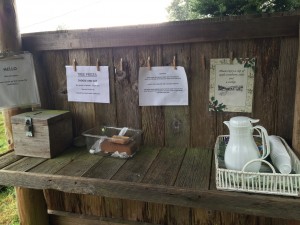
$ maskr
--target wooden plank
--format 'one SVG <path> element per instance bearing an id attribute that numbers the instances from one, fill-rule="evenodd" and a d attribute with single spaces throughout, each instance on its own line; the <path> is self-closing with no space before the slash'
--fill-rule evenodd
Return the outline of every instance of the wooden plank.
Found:
<path id="1" fill-rule="evenodd" d="M 2 168 L 11 164 L 23 158 L 24 157 L 20 156 L 15 155 L 15 154 L 12 150 L 11 152 L 1 156 L 0 159 L 0 169 L 2 169 Z"/>
<path id="2" fill-rule="evenodd" d="M 51 210 L 49 210 L 50 217 L 50 221 L 52 225 L 71 225 L 75 224 L 96 225 L 100 225 L 98 224 L 105 225 L 156 225 L 152 223 L 141 222 L 137 221 L 127 220 L 119 218 L 114 218 L 100 217 L 89 215 L 85 215 L 67 212 L 62 212 Z"/>
<path id="3" fill-rule="evenodd" d="M 173 185 L 177 177 L 178 172 L 180 168 L 186 149 L 182 148 L 163 148 L 159 153 L 157 157 L 152 164 L 145 176 L 141 182 L 144 183 L 156 184 L 163 185 Z"/>
<path id="4" fill-rule="evenodd" d="M 205 149 L 194 148 L 190 149 L 187 149 L 185 156 L 178 174 L 175 184 L 175 186 L 180 187 L 200 189 L 204 189 L 208 190 L 210 182 L 210 176 L 211 166 L 213 151 L 210 149 Z M 197 174 L 196 176 L 192 176 L 192 174 Z"/>
<path id="5" fill-rule="evenodd" d="M 47 212 L 47 207 L 42 190 L 38 190 L 22 188 L 17 187 L 16 190 L 16 194 L 18 213 L 20 221 L 20 224 L 24 225 L 41 224 L 48 225 L 49 223 L 49 218 Z"/>
<path id="6" fill-rule="evenodd" d="M 168 225 L 190 225 L 191 223 L 191 209 L 187 207 L 182 207 L 170 205 L 168 205 L 167 208 L 167 218 L 166 220 Z"/>
<path id="7" fill-rule="evenodd" d="M 230 17 L 211 19 L 198 20 L 194 21 L 174 22 L 150 25 L 142 25 L 82 30 L 48 32 L 22 35 L 23 49 L 33 51 L 68 49 L 78 49 L 133 46 L 155 45 L 198 42 L 216 41 L 223 40 L 251 39 L 253 38 L 298 36 L 298 27 L 299 15 L 283 16 L 279 16 L 273 15 L 269 16 L 263 15 L 261 19 L 256 15 L 252 17 L 247 16 L 237 17 Z M 85 38 L 88 34 L 89 38 Z"/>
<path id="8" fill-rule="evenodd" d="M 94 127 L 95 125 L 95 114 L 94 103 L 76 102 L 70 102 L 68 103 L 71 113 L 72 111 L 73 117 L 73 129 L 75 136 L 75 137 L 81 135 L 81 133 L 85 131 Z M 82 50 L 70 50 L 69 53 L 69 65 L 72 65 L 74 59 L 76 59 L 78 67 L 79 66 L 89 66 L 90 64 L 90 60 L 89 56 L 88 51 Z"/>
<path id="9" fill-rule="evenodd" d="M 164 112 L 163 107 L 159 106 L 149 106 L 145 107 L 141 107 L 142 117 L 142 126 L 144 142 L 145 145 L 156 146 L 164 146 L 164 134 L 165 130 L 164 117 Z M 150 58 L 150 62 L 151 66 L 162 66 L 162 46 L 149 46 L 145 47 L 139 47 L 138 50 L 139 67 L 147 67 L 147 62 L 149 56 Z"/>
<path id="10" fill-rule="evenodd" d="M 25 157 L 3 168 L 3 170 L 20 171 L 27 171 L 36 166 L 47 160 L 42 158 Z"/>
<path id="11" fill-rule="evenodd" d="M 215 131 L 216 127 L 214 114 L 208 111 L 209 89 L 209 82 L 210 62 L 210 58 L 215 58 L 216 54 L 215 52 L 217 48 L 216 44 L 210 43 L 203 44 L 203 43 L 197 44 L 191 44 L 191 70 L 189 86 L 190 90 L 190 113 L 191 133 L 190 131 L 191 139 L 191 147 L 199 147 L 208 148 L 212 146 L 215 141 Z M 208 132 L 201 132 L 203 131 L 210 131 Z"/>
<path id="12" fill-rule="evenodd" d="M 81 176 L 92 167 L 99 161 L 103 159 L 103 157 L 99 155 L 95 154 L 91 154 L 86 151 L 78 157 L 73 160 L 68 164 L 58 171 L 55 173 L 60 175 L 77 176 Z"/>
<path id="13" fill-rule="evenodd" d="M 254 195 L 242 193 L 219 191 L 215 191 L 184 189 L 176 187 L 165 186 L 154 184 L 148 184 L 124 182 L 109 180 L 65 176 L 57 175 L 44 175 L 26 172 L 17 172 L 5 170 L 0 170 L 0 180 L 2 185 L 12 185 L 36 189 L 52 189 L 59 190 L 70 193 L 90 194 L 115 198 L 123 198 L 140 201 L 146 201 L 195 208 L 203 208 L 215 210 L 223 210 L 252 215 L 291 219 L 295 219 L 300 220 L 300 213 L 298 209 L 299 202 L 298 198 L 272 196 L 264 195 Z"/>
<path id="14" fill-rule="evenodd" d="M 253 115 L 255 115 L 255 118 L 260 119 L 259 125 L 263 126 L 267 129 L 268 133 L 272 134 L 276 133 L 276 119 L 278 107 L 277 103 L 278 93 L 278 83 L 280 43 L 280 38 L 274 39 L 257 41 L 257 64 L 255 76 L 255 82 L 254 86 L 255 92 L 253 98 Z M 265 105 L 268 107 L 261 107 Z"/>
<path id="15" fill-rule="evenodd" d="M 295 82 L 290 82 L 296 80 L 297 72 L 297 62 L 298 48 L 299 44 L 297 38 L 282 38 L 281 41 L 280 51 L 279 68 L 278 81 L 277 112 L 278 112 L 276 120 L 277 120 L 276 127 L 276 134 L 286 139 L 288 143 L 292 143 L 293 131 L 293 119 L 294 114 L 295 96 L 295 92 L 296 86 Z"/>
<path id="16" fill-rule="evenodd" d="M 141 128 L 141 111 L 138 105 L 138 65 L 136 60 L 137 52 L 137 48 L 122 48 L 113 50 L 114 61 L 114 65 L 116 70 L 115 74 L 116 84 L 115 82 L 116 94 L 117 120 L 117 124 L 120 128 L 124 126 L 136 129 Z M 122 63 L 120 62 L 122 58 Z"/>
<path id="17" fill-rule="evenodd" d="M 110 86 L 109 84 L 110 92 L 110 103 L 108 104 L 94 104 L 95 116 L 95 125 L 93 126 L 101 126 L 105 125 L 110 126 L 117 126 L 116 103 L 115 88 L 115 84 L 114 71 L 112 50 L 113 49 L 110 48 L 106 49 L 90 49 L 89 51 L 90 63 L 92 65 L 96 65 L 96 60 L 99 59 L 101 67 L 102 66 L 109 66 L 109 78 Z"/>
<path id="18" fill-rule="evenodd" d="M 172 147 L 186 147 L 190 146 L 190 112 L 188 106 L 170 106 L 164 108 L 165 112 L 165 146 Z M 173 66 L 173 59 L 176 55 L 176 62 L 177 66 L 182 66 L 185 70 L 188 82 L 190 77 L 189 71 L 190 73 L 190 44 L 184 44 L 180 45 L 172 45 L 163 47 L 163 65 Z"/>
<path id="19" fill-rule="evenodd" d="M 293 126 L 293 131 L 292 144 L 293 148 L 299 157 L 300 155 L 300 111 L 300 37 L 298 40 L 298 51 L 297 68 L 296 81 L 295 79 L 296 84 L 295 97 L 294 115 Z M 298 30 L 300 36 L 300 23 Z"/>
<path id="20" fill-rule="evenodd" d="M 50 159 L 31 169 L 27 171 L 29 171 L 33 173 L 37 173 L 54 174 L 61 169 L 71 162 L 75 160 L 78 157 L 80 157 L 80 155 L 85 154 L 86 149 L 80 148 L 70 148 L 63 154 L 58 157 L 51 159 Z"/>
<path id="21" fill-rule="evenodd" d="M 116 158 L 106 156 L 108 157 L 103 157 L 103 159 L 96 164 L 81 176 L 85 177 L 97 178 L 106 179 L 110 179 L 120 168 L 126 161 L 125 159 Z"/>
<path id="22" fill-rule="evenodd" d="M 160 148 L 145 147 L 143 146 L 136 154 L 132 159 L 128 160 L 127 161 L 122 167 L 112 178 L 114 180 L 122 181 L 135 182 L 141 182 L 153 161 L 157 156 L 159 152 Z"/>
<path id="23" fill-rule="evenodd" d="M 65 51 L 50 51 L 43 53 L 42 57 L 43 63 L 43 68 L 46 72 L 46 76 L 45 81 L 49 89 L 49 94 L 47 97 L 47 102 L 42 103 L 42 105 L 48 105 L 56 109 L 69 110 L 67 98 L 67 93 L 66 72 L 65 65 L 67 65 L 69 61 L 69 54 Z M 42 76 L 42 74 L 37 74 L 37 76 Z"/>

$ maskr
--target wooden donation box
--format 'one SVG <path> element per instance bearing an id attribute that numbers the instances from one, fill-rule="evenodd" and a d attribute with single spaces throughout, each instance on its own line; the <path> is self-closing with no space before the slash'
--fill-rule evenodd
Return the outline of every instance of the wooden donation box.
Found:
<path id="1" fill-rule="evenodd" d="M 15 154 L 17 155 L 37 157 L 46 158 L 52 158 L 60 153 L 71 145 L 72 141 L 72 126 L 71 113 L 67 111 L 55 110 L 41 110 L 37 111 L 28 112 L 16 115 L 11 117 L 12 128 L 14 143 Z"/>

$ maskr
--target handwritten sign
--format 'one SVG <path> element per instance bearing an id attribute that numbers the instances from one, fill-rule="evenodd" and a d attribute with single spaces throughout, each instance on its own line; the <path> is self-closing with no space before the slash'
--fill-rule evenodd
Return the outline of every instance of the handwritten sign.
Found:
<path id="1" fill-rule="evenodd" d="M 186 75 L 185 71 L 183 67 L 178 67 L 175 69 L 170 66 L 163 67 L 152 67 L 151 70 L 147 67 L 141 67 L 139 70 L 139 106 L 150 106 L 173 105 L 188 105 L 188 87 Z"/>
<path id="2" fill-rule="evenodd" d="M 241 112 L 252 112 L 253 88 L 254 84 L 254 80 L 255 58 L 249 59 L 235 58 L 231 64 L 230 59 L 211 59 L 210 78 L 210 91 L 209 95 L 210 99 L 209 104 L 209 111 L 218 111 Z"/>
<path id="3" fill-rule="evenodd" d="M 0 108 L 7 108 L 27 106 L 35 106 L 40 105 L 40 101 L 36 79 L 36 76 L 33 61 L 32 55 L 29 53 L 23 53 L 25 54 L 20 54 L 13 57 L 4 58 L 0 60 Z"/>
<path id="4" fill-rule="evenodd" d="M 108 66 L 101 66 L 98 72 L 96 66 L 77 66 L 75 72 L 72 66 L 66 66 L 67 85 L 68 97 L 68 101 L 75 102 L 82 102 L 105 103 L 110 103 L 109 86 L 109 77 Z"/>

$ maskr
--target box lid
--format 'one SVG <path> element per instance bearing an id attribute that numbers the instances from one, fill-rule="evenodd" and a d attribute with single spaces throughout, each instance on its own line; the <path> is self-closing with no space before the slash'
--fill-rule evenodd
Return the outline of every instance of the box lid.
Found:
<path id="1" fill-rule="evenodd" d="M 69 111 L 61 110 L 37 110 L 35 111 L 27 112 L 13 116 L 11 118 L 11 123 L 14 124 L 20 123 L 24 124 L 25 122 L 25 117 L 29 117 L 32 119 L 32 123 L 36 125 L 49 125 L 68 118 L 71 118 L 71 114 Z"/>

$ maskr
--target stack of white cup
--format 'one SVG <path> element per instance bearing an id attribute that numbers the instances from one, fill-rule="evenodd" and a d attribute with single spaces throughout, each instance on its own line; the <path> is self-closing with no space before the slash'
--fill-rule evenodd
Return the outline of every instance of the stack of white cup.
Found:
<path id="1" fill-rule="evenodd" d="M 283 174 L 289 174 L 291 171 L 291 159 L 289 155 L 286 150 L 285 146 L 282 143 L 279 137 L 277 136 L 271 135 L 273 136 L 269 136 L 269 140 L 271 149 L 270 156 L 273 163 L 276 168 Z"/>

